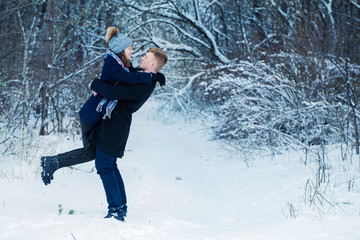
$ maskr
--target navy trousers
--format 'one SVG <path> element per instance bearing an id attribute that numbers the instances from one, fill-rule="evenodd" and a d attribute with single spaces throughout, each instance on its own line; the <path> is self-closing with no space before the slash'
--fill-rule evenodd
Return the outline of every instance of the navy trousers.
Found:
<path id="1" fill-rule="evenodd" d="M 95 166 L 99 175 L 102 181 L 105 192 L 109 210 L 112 211 L 119 209 L 123 206 L 125 206 L 127 201 L 126 196 L 124 183 L 119 170 L 116 163 L 117 157 L 113 156 L 102 151 L 97 148 L 96 147 L 96 151 Z"/>
<path id="2" fill-rule="evenodd" d="M 80 118 L 80 122 L 82 133 L 83 148 L 80 148 L 60 154 L 58 154 L 59 168 L 72 166 L 78 164 L 88 162 L 94 160 L 96 155 L 95 154 L 96 149 L 95 147 L 88 139 L 92 129 L 87 123 Z"/>

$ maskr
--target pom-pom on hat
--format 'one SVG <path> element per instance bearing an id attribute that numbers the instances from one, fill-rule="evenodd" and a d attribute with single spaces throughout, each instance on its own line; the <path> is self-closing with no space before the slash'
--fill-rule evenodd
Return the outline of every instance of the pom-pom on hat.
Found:
<path id="1" fill-rule="evenodd" d="M 109 44 L 109 46 L 110 50 L 114 52 L 116 54 L 118 54 L 123 51 L 132 44 L 132 40 L 130 38 L 123 34 L 119 33 L 119 32 L 118 28 L 117 28 L 113 26 L 107 28 L 105 39 Z"/>

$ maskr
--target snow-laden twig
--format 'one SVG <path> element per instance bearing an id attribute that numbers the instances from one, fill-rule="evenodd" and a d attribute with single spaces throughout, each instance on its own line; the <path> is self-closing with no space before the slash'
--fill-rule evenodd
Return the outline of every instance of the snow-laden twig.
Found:
<path id="1" fill-rule="evenodd" d="M 269 34 L 264 40 L 254 46 L 251 51 L 254 51 L 262 45 L 272 38 L 276 36 L 276 34 Z"/>
<path id="2" fill-rule="evenodd" d="M 74 236 L 72 232 L 71 234 L 74 240 L 76 240 L 75 236 Z"/>
<path id="3" fill-rule="evenodd" d="M 194 11 L 195 17 L 190 14 L 186 12 L 181 10 L 173 1 L 167 1 L 164 6 L 165 7 L 157 6 L 153 8 L 142 9 L 147 12 L 151 12 L 157 9 L 166 10 L 172 12 L 173 14 L 168 13 L 161 12 L 155 15 L 158 15 L 164 18 L 162 19 L 158 18 L 154 19 L 150 19 L 146 21 L 141 23 L 138 27 L 133 29 L 132 32 L 147 24 L 152 23 L 165 23 L 175 28 L 185 36 L 193 41 L 198 43 L 204 47 L 211 50 L 214 55 L 221 63 L 226 64 L 230 62 L 230 61 L 225 55 L 220 52 L 217 41 L 216 41 L 215 37 L 208 28 L 204 26 L 201 20 L 200 11 L 197 1 L 193 0 Z M 186 29 L 178 25 L 174 20 L 173 13 L 180 18 L 175 21 L 183 21 L 192 26 L 194 30 L 201 35 L 205 36 L 205 38 L 210 44 L 206 43 L 198 37 L 191 33 L 185 30 Z M 171 7 L 167 7 L 169 2 Z M 142 8 L 136 7 L 137 10 Z"/>
<path id="4" fill-rule="evenodd" d="M 185 87 L 175 93 L 175 95 L 182 95 L 187 91 L 188 91 L 193 84 L 194 81 L 205 74 L 205 72 L 201 72 L 199 73 L 198 73 L 190 77 L 188 77 L 189 81 L 188 82 L 185 86 Z"/>
<path id="5" fill-rule="evenodd" d="M 350 4 L 351 2 L 356 8 L 360 9 L 360 5 L 353 0 L 350 0 Z"/>
<path id="6" fill-rule="evenodd" d="M 181 51 L 190 53 L 199 59 L 200 57 L 202 60 L 202 56 L 200 52 L 199 52 L 195 49 L 194 48 L 187 45 L 181 44 L 175 44 L 160 38 L 152 36 L 151 39 L 155 45 L 156 44 L 160 48 L 166 51 L 167 50 Z"/>
<path id="7" fill-rule="evenodd" d="M 103 57 L 103 54 L 100 54 L 93 59 L 84 64 L 74 72 L 69 74 L 55 82 L 50 85 L 49 86 L 50 89 L 53 89 L 67 81 L 70 78 L 81 73 L 87 69 L 93 64 L 97 62 L 99 58 Z"/>
<path id="8" fill-rule="evenodd" d="M 144 22 L 143 22 L 135 28 L 131 30 L 130 34 L 135 31 L 148 24 L 153 23 L 165 23 L 175 28 L 176 29 L 189 39 L 190 39 L 195 42 L 196 42 L 205 47 L 208 49 L 211 49 L 211 46 L 206 43 L 199 38 L 196 37 L 192 34 L 188 32 L 183 28 L 180 26 L 179 26 L 171 21 L 162 19 L 150 19 Z"/>

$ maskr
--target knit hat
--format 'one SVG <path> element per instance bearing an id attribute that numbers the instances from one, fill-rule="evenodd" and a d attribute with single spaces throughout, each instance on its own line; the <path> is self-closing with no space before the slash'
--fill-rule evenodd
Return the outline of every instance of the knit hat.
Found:
<path id="1" fill-rule="evenodd" d="M 119 33 L 119 31 L 116 27 L 112 26 L 107 29 L 106 37 L 106 41 L 107 43 L 108 41 L 110 50 L 116 54 L 118 54 L 123 51 L 132 44 L 132 40 L 130 38 L 123 34 Z"/>
<path id="2" fill-rule="evenodd" d="M 109 42 L 109 47 L 111 51 L 112 51 L 116 54 L 118 54 L 123 51 L 132 44 L 132 40 L 130 38 L 123 34 L 120 33 L 110 39 Z"/>

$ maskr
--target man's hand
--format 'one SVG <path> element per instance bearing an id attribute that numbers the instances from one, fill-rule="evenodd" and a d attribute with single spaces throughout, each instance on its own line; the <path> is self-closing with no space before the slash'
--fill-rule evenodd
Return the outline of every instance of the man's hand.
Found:
<path id="1" fill-rule="evenodd" d="M 94 97 L 98 94 L 94 91 L 92 91 Z"/>
<path id="2" fill-rule="evenodd" d="M 165 77 L 162 73 L 158 72 L 159 73 L 151 73 L 152 81 L 155 82 L 159 82 L 160 84 L 160 86 L 164 86 L 166 81 Z"/>

